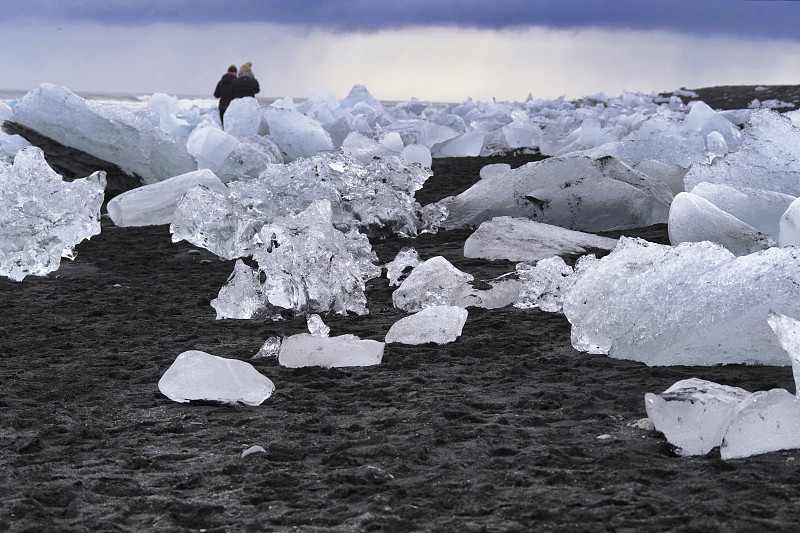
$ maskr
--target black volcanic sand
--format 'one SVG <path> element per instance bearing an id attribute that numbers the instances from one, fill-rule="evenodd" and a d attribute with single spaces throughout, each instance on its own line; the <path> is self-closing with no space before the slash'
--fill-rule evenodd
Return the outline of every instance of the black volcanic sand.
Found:
<path id="1" fill-rule="evenodd" d="M 280 322 L 217 320 L 210 304 L 234 266 L 184 242 L 172 244 L 167 226 L 121 229 L 104 219 L 102 233 L 77 246 L 78 258 L 46 278 L 0 279 L 0 352 L 4 361 L 0 373 L 0 531 L 778 531 L 795 531 L 800 517 L 800 451 L 777 452 L 737 461 L 722 461 L 717 450 L 704 457 L 678 458 L 660 433 L 630 426 L 646 416 L 643 394 L 662 391 L 678 380 L 695 376 L 755 391 L 779 387 L 794 391 L 791 367 L 656 367 L 576 352 L 570 345 L 570 326 L 562 315 L 510 308 L 491 310 L 471 308 L 462 336 L 450 345 L 387 346 L 381 366 L 341 369 L 285 369 L 273 359 L 250 360 L 268 337 L 306 331 L 303 318 Z M 156 384 L 177 355 L 188 349 L 249 361 L 276 384 L 275 394 L 259 407 L 174 403 L 159 393 Z M 464 259 L 463 242 L 471 232 L 462 230 L 372 243 L 384 263 L 403 246 L 414 246 L 424 259 L 440 254 L 480 281 L 513 270 L 513 263 Z M 369 316 L 324 316 L 332 335 L 349 333 L 381 341 L 392 324 L 405 315 L 391 307 L 391 288 L 384 277 L 368 283 Z M 536 156 L 436 160 L 432 177 L 417 197 L 424 203 L 463 190 L 476 180 L 479 167 L 491 162 L 522 163 Z M 666 243 L 664 225 L 617 233 Z M 254 444 L 267 450 L 241 458 L 241 452 Z"/>

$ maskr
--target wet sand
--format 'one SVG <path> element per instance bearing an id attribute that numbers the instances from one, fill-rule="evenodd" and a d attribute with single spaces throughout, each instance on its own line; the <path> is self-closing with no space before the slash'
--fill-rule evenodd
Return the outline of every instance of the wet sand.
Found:
<path id="1" fill-rule="evenodd" d="M 104 217 L 102 233 L 77 246 L 77 258 L 46 278 L 0 279 L 0 447 L 0 531 L 767 531 L 792 531 L 800 521 L 800 451 L 778 452 L 737 461 L 722 461 L 717 450 L 704 457 L 680 458 L 659 433 L 632 426 L 645 416 L 644 393 L 662 391 L 679 379 L 695 376 L 755 391 L 778 387 L 795 390 L 790 367 L 659 367 L 577 352 L 570 346 L 570 327 L 564 316 L 532 310 L 471 308 L 462 336 L 450 345 L 387 346 L 381 366 L 344 369 L 284 369 L 273 359 L 251 360 L 267 337 L 306 332 L 305 320 L 267 321 L 216 320 L 210 304 L 234 266 L 186 243 L 171 243 L 168 227 L 118 228 Z M 174 403 L 159 393 L 157 382 L 179 353 L 191 349 L 248 361 L 277 385 L 274 395 L 258 407 Z M 414 246 L 422 258 L 441 255 L 480 281 L 513 270 L 515 264 L 463 258 L 463 244 L 470 230 L 453 230 L 412 240 L 395 238 L 371 243 L 382 261 L 389 261 L 402 246 Z M 382 341 L 390 326 L 405 314 L 393 308 L 387 279 L 368 282 L 368 316 L 323 316 L 333 336 L 347 333 Z M 423 204 L 468 188 L 483 165 L 493 162 L 523 163 L 533 156 L 436 160 L 432 177 L 417 197 Z M 666 225 L 617 233 L 666 243 Z M 267 451 L 242 458 L 240 453 L 254 444 Z"/>

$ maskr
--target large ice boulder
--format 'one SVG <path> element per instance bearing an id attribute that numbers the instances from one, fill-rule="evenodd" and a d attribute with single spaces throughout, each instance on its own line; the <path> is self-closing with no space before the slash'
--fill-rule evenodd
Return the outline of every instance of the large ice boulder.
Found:
<path id="1" fill-rule="evenodd" d="M 268 378 L 260 373 L 250 364 L 241 360 L 223 358 L 195 350 L 190 350 L 180 354 L 159 380 L 158 387 L 160 392 L 173 401 L 184 403 L 192 401 L 210 401 L 231 404 L 241 403 L 246 405 L 257 406 L 271 396 L 275 389 L 273 382 Z"/>
<path id="2" fill-rule="evenodd" d="M 130 190 L 112 198 L 107 205 L 108 214 L 117 226 L 142 226 L 168 224 L 172 223 L 176 207 L 178 202 L 188 190 L 196 186 L 202 186 L 222 194 L 228 194 L 225 186 L 215 174 L 209 170 L 204 169 L 177 176 L 155 183 Z"/>
<path id="3" fill-rule="evenodd" d="M 613 252 L 584 269 L 565 296 L 563 311 L 572 326 L 572 344 L 578 350 L 645 362 L 649 365 L 710 365 L 734 363 L 781 365 L 787 364 L 786 357 L 763 318 L 772 310 L 789 315 L 800 315 L 800 250 L 793 248 L 774 248 L 739 257 L 719 245 L 708 242 L 686 243 L 673 247 L 623 237 Z"/>
<path id="4" fill-rule="evenodd" d="M 465 240 L 464 255 L 468 258 L 481 258 L 493 260 L 503 259 L 518 262 L 533 262 L 557 255 L 584 254 L 590 249 L 611 250 L 616 246 L 618 240 L 567 229 L 522 218 L 506 217 L 498 217 L 481 223 L 477 230 Z"/>
<path id="5" fill-rule="evenodd" d="M 185 138 L 177 138 L 170 135 L 160 127 L 158 118 L 153 112 L 137 113 L 127 108 L 83 99 L 66 88 L 50 84 L 43 84 L 28 92 L 14 107 L 11 120 L 67 146 L 81 150 L 103 160 L 116 164 L 125 172 L 138 175 L 144 184 L 149 184 L 198 169 L 196 163 L 187 151 Z"/>
<path id="6" fill-rule="evenodd" d="M 43 276 L 58 269 L 62 257 L 73 259 L 75 255 L 74 247 L 83 240 L 100 233 L 100 210 L 104 197 L 106 183 L 105 172 L 96 172 L 88 177 L 66 182 L 46 163 L 43 152 L 37 147 L 28 147 L 20 150 L 15 156 L 13 166 L 0 160 L 0 274 L 19 282 L 29 275 Z"/>
<path id="7" fill-rule="evenodd" d="M 468 315 L 468 311 L 462 307 L 454 306 L 431 306 L 423 309 L 416 313 L 401 319 L 391 326 L 385 338 L 385 343 L 397 343 L 415 345 L 427 343 L 446 344 L 454 341 L 460 336 Z"/>
<path id="8" fill-rule="evenodd" d="M 224 131 L 215 123 L 207 120 L 193 129 L 187 140 L 187 149 L 197 162 L 198 169 L 209 169 L 216 173 L 222 166 L 228 157 L 239 144 L 239 140 L 231 134 Z"/>
<path id="9" fill-rule="evenodd" d="M 235 98 L 230 103 L 224 114 L 224 131 L 238 138 L 259 134 L 259 130 L 261 125 L 261 116 L 260 107 L 255 97 L 245 97 L 243 98 Z"/>
<path id="10" fill-rule="evenodd" d="M 315 336 L 308 333 L 304 333 L 286 337 L 282 342 L 278 356 L 278 363 L 289 368 L 298 368 L 312 366 L 319 366 L 327 368 L 335 368 L 361 366 L 371 366 L 380 364 L 384 351 L 385 343 L 373 340 L 363 340 L 353 335 L 344 335 L 333 337 L 325 337 Z"/>
<path id="11" fill-rule="evenodd" d="M 646 226 L 667 221 L 672 194 L 665 184 L 634 170 L 620 161 L 610 157 L 595 160 L 584 156 L 552 158 L 527 164 L 506 173 L 487 176 L 461 194 L 441 200 L 438 204 L 446 208 L 449 214 L 443 225 L 448 229 L 474 225 L 498 216 L 526 217 L 541 222 L 575 230 L 595 232 Z"/>
<path id="12" fill-rule="evenodd" d="M 702 197 L 692 193 L 683 192 L 678 194 L 671 204 L 668 225 L 669 236 L 671 245 L 677 245 L 684 242 L 691 242 L 712 241 L 722 245 L 736 255 L 745 255 L 759 250 L 763 250 L 775 245 L 775 241 L 769 236 L 759 232 L 733 215 L 721 209 Z"/>
<path id="13" fill-rule="evenodd" d="M 298 314 L 329 312 L 367 314 L 365 290 L 365 282 L 382 274 L 377 259 L 366 236 L 354 229 L 344 233 L 333 227 L 331 204 L 325 200 L 313 203 L 306 211 L 297 215 L 278 218 L 261 228 L 258 234 L 259 245 L 253 250 L 253 258 L 258 264 L 257 272 L 238 262 L 234 274 L 211 305 L 217 310 L 217 318 L 252 318 L 263 317 L 280 318 L 282 309 Z M 246 303 L 247 313 L 242 312 L 242 305 Z"/>
<path id="14" fill-rule="evenodd" d="M 269 127 L 270 136 L 280 148 L 287 162 L 293 161 L 301 157 L 312 157 L 320 151 L 329 151 L 334 149 L 333 142 L 329 133 L 323 129 L 320 123 L 296 111 L 271 107 L 263 108 L 263 116 Z"/>

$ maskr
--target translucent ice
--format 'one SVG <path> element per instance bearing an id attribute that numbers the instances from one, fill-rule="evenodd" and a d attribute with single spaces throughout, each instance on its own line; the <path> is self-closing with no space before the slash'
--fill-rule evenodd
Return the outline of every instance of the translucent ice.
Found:
<path id="1" fill-rule="evenodd" d="M 780 345 L 787 353 L 791 362 L 795 384 L 795 391 L 796 395 L 800 396 L 800 321 L 780 313 L 770 312 L 768 316 L 768 323 L 777 336 Z"/>
<path id="2" fill-rule="evenodd" d="M 272 336 L 267 339 L 257 353 L 253 357 L 253 359 L 259 359 L 266 358 L 277 357 L 282 343 L 282 339 L 276 336 Z"/>
<path id="3" fill-rule="evenodd" d="M 169 224 L 173 221 L 175 210 L 179 199 L 190 189 L 196 186 L 203 186 L 222 194 L 226 194 L 226 187 L 212 171 L 204 169 L 199 170 L 133 189 L 116 196 L 108 202 L 107 209 L 110 217 L 117 226 L 141 226 Z"/>
<path id="4" fill-rule="evenodd" d="M 725 431 L 733 417 L 735 409 L 750 393 L 743 389 L 719 384 L 696 378 L 678 381 L 661 394 L 645 393 L 645 405 L 648 416 L 653 423 L 656 430 L 664 434 L 666 438 L 676 449 L 676 454 L 685 456 L 703 455 L 720 445 Z"/>
<path id="5" fill-rule="evenodd" d="M 307 323 L 308 328 L 311 335 L 319 337 L 329 337 L 330 328 L 326 325 L 324 323 L 321 317 L 317 314 L 311 314 L 306 317 Z"/>
<path id="6" fill-rule="evenodd" d="M 261 118 L 260 107 L 255 97 L 245 97 L 232 100 L 224 115 L 224 131 L 237 138 L 259 134 L 259 128 L 261 124 Z"/>
<path id="7" fill-rule="evenodd" d="M 773 389 L 769 391 L 761 391 L 754 393 L 742 401 L 736 408 L 732 418 L 725 431 L 720 448 L 721 458 L 725 460 L 748 457 L 754 455 L 780 450 L 800 448 L 800 400 L 794 395 L 783 389 Z"/>
<path id="8" fill-rule="evenodd" d="M 778 242 L 780 246 L 800 246 L 800 198 L 793 201 L 779 219 L 779 229 Z"/>
<path id="9" fill-rule="evenodd" d="M 417 163 L 426 168 L 430 168 L 432 163 L 432 156 L 429 149 L 423 145 L 419 144 L 410 144 L 401 149 L 400 156 L 410 163 Z"/>
<path id="10" fill-rule="evenodd" d="M 763 250 L 775 245 L 775 241 L 769 236 L 759 232 L 731 214 L 719 208 L 707 200 L 692 193 L 683 192 L 677 195 L 671 205 L 668 226 L 670 240 L 671 244 L 676 245 L 685 242 L 713 241 L 722 245 L 736 255 L 745 255 L 759 250 Z"/>
<path id="11" fill-rule="evenodd" d="M 240 403 L 253 406 L 259 405 L 274 393 L 275 387 L 271 380 L 261 374 L 250 364 L 239 360 L 222 358 L 201 351 L 191 350 L 180 354 L 158 382 L 159 391 L 173 401 L 184 403 L 191 401 L 205 400 L 231 404 Z"/>
<path id="12" fill-rule="evenodd" d="M 301 157 L 312 157 L 319 151 L 329 151 L 334 149 L 331 137 L 322 127 L 319 123 L 295 111 L 270 107 L 263 109 L 263 115 L 269 127 L 270 136 L 280 148 L 286 161 L 293 161 Z"/>
<path id="13" fill-rule="evenodd" d="M 210 304 L 216 311 L 216 319 L 249 319 L 266 317 L 269 307 L 268 297 L 263 293 L 258 271 L 248 267 L 242 260 L 237 260 L 234 266 L 234 270 L 224 286 L 220 290 L 216 299 L 211 300 Z"/>
<path id="14" fill-rule="evenodd" d="M 479 156 L 483 147 L 485 134 L 480 131 L 471 131 L 473 132 L 463 133 L 440 144 L 434 145 L 431 152 L 434 157 L 474 157 Z"/>
<path id="15" fill-rule="evenodd" d="M 151 112 L 138 113 L 120 106 L 85 100 L 63 87 L 50 84 L 43 84 L 25 95 L 14 108 L 11 120 L 67 146 L 79 149 L 101 159 L 118 165 L 123 171 L 140 176 L 144 184 L 153 183 L 198 169 L 196 163 L 187 151 L 185 138 L 174 138 L 158 126 L 158 116 Z"/>
<path id="16" fill-rule="evenodd" d="M 516 266 L 523 287 L 514 306 L 520 308 L 539 308 L 547 312 L 558 312 L 562 310 L 564 294 L 574 281 L 573 268 L 565 263 L 561 257 L 557 256 L 538 261 L 535 266 L 521 263 Z"/>
<path id="17" fill-rule="evenodd" d="M 617 244 L 617 240 L 567 229 L 522 218 L 504 217 L 498 217 L 482 223 L 474 233 L 465 241 L 464 254 L 466 258 L 481 258 L 493 260 L 502 259 L 518 262 L 522 261 L 533 262 L 556 255 L 583 254 L 592 248 L 610 250 Z"/>
<path id="18" fill-rule="evenodd" d="M 593 159 L 582 156 L 552 158 L 524 165 L 503 175 L 495 174 L 486 177 L 458 196 L 446 198 L 438 203 L 448 208 L 449 214 L 443 225 L 448 229 L 477 224 L 498 216 L 526 217 L 541 222 L 581 231 L 601 231 L 645 226 L 666 222 L 673 195 L 665 184 L 635 170 L 613 158 Z"/>
<path id="19" fill-rule="evenodd" d="M 103 201 L 106 183 L 105 172 L 95 172 L 90 176 L 67 183 L 48 166 L 40 149 L 35 147 L 26 147 L 15 155 L 13 166 L 0 161 L 0 274 L 19 282 L 27 275 L 43 276 L 58 269 L 62 257 L 73 259 L 75 255 L 74 247 L 83 240 L 100 233 L 100 208 Z"/>
<path id="20" fill-rule="evenodd" d="M 400 284 L 399 280 L 404 270 L 409 267 L 414 268 L 421 262 L 418 254 L 416 250 L 412 248 L 404 248 L 396 255 L 395 259 L 385 265 L 390 286 L 396 286 Z"/>
<path id="21" fill-rule="evenodd" d="M 360 366 L 370 366 L 380 364 L 384 350 L 385 343 L 372 340 L 363 340 L 353 335 L 345 335 L 334 337 L 319 337 L 304 333 L 288 337 L 283 341 L 278 358 L 279 364 L 291 368 L 318 366 L 329 368 Z"/>
<path id="22" fill-rule="evenodd" d="M 457 269 L 442 256 L 436 256 L 419 264 L 392 294 L 393 305 L 397 308 L 410 312 L 417 312 L 426 307 L 441 305 L 451 305 L 472 288 L 468 284 L 474 277 Z"/>
<path id="23" fill-rule="evenodd" d="M 671 247 L 623 237 L 615 249 L 607 256 L 595 262 L 580 275 L 566 295 L 563 310 L 572 327 L 572 344 L 577 349 L 593 353 L 606 353 L 612 357 L 642 361 L 649 365 L 708 365 L 738 363 L 786 365 L 786 357 L 763 318 L 772 310 L 789 315 L 800 315 L 800 250 L 793 248 L 773 248 L 737 258 L 723 247 L 709 242 L 687 243 Z"/>
<path id="24" fill-rule="evenodd" d="M 239 140 L 231 134 L 225 132 L 216 124 L 210 121 L 205 121 L 196 127 L 189 135 L 187 141 L 187 151 L 195 158 L 199 169 L 209 169 L 216 173 L 222 166 L 228 157 L 239 144 Z"/>
<path id="25" fill-rule="evenodd" d="M 452 306 L 432 306 L 424 309 L 414 314 L 401 319 L 392 325 L 385 338 L 385 343 L 399 343 L 413 345 L 428 343 L 444 344 L 455 341 L 461 334 L 464 325 L 468 316 L 468 311 L 462 307 Z"/>

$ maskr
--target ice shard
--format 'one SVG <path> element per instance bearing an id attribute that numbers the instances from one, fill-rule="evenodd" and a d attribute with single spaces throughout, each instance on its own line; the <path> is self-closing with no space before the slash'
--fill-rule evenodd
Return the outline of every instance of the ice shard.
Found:
<path id="1" fill-rule="evenodd" d="M 259 405 L 269 398 L 275 389 L 273 382 L 265 376 L 261 374 L 249 363 L 234 359 L 227 359 L 196 350 L 190 350 L 180 354 L 160 379 L 158 385 L 159 391 L 173 401 L 184 403 L 192 401 L 211 401 L 229 404 L 241 403 L 246 405 L 255 406 Z"/>
<path id="2" fill-rule="evenodd" d="M 390 286 L 396 286 L 400 284 L 400 278 L 406 268 L 414 268 L 421 263 L 418 253 L 414 248 L 402 248 L 393 260 L 385 265 Z"/>
<path id="3" fill-rule="evenodd" d="M 800 396 L 800 321 L 785 315 L 771 311 L 768 316 L 768 323 L 777 336 L 780 345 L 787 353 L 791 362 L 795 385 L 795 394 Z"/>
<path id="4" fill-rule="evenodd" d="M 468 311 L 462 307 L 454 306 L 432 306 L 421 310 L 394 323 L 389 330 L 385 338 L 385 343 L 399 343 L 413 345 L 428 343 L 445 344 L 455 341 L 460 335 L 468 316 Z"/>
<path id="5" fill-rule="evenodd" d="M 96 172 L 88 177 L 66 182 L 46 163 L 43 152 L 37 147 L 28 147 L 20 150 L 15 156 L 13 166 L 0 161 L 0 274 L 19 282 L 29 275 L 43 276 L 59 268 L 62 256 L 73 260 L 75 256 L 74 247 L 83 240 L 100 233 L 100 210 L 103 200 L 106 183 L 105 172 Z"/>
<path id="6" fill-rule="evenodd" d="M 664 434 L 666 438 L 675 448 L 676 453 L 683 456 L 704 455 L 721 444 L 723 436 L 734 415 L 736 407 L 752 393 L 740 388 L 723 385 L 697 378 L 678 381 L 661 394 L 645 393 L 645 406 L 649 418 L 653 423 L 656 430 Z"/>
<path id="7" fill-rule="evenodd" d="M 372 340 L 363 340 L 353 335 L 343 335 L 335 337 L 320 337 L 304 333 L 287 337 L 282 343 L 278 357 L 279 364 L 291 368 L 318 366 L 329 368 L 334 368 L 358 366 L 370 366 L 380 364 L 384 351 L 384 343 Z"/>

